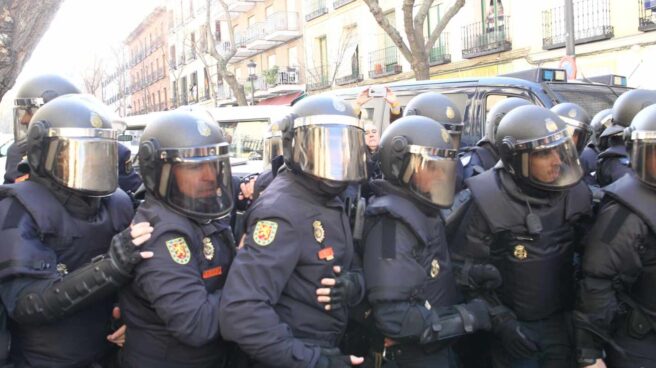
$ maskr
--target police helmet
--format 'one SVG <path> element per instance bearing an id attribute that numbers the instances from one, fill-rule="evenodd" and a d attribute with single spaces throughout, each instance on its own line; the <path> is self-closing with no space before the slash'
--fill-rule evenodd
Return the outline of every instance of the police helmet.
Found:
<path id="1" fill-rule="evenodd" d="M 387 181 L 408 191 L 411 195 L 425 203 L 438 208 L 447 208 L 451 206 L 454 200 L 457 156 L 457 146 L 446 128 L 434 120 L 423 116 L 406 116 L 397 120 L 385 130 L 381 138 L 380 151 L 381 169 Z"/>
<path id="2" fill-rule="evenodd" d="M 631 153 L 631 166 L 636 174 L 640 181 L 656 190 L 656 105 L 651 105 L 640 111 L 633 119 L 631 125 L 625 130 L 625 138 L 628 140 Z"/>
<path id="3" fill-rule="evenodd" d="M 456 145 L 456 148 L 459 148 L 461 140 L 462 132 L 464 126 L 462 122 L 461 114 L 456 104 L 447 97 L 442 94 L 434 92 L 425 92 L 413 97 L 408 103 L 404 111 L 404 116 L 418 115 L 430 118 L 443 125 L 448 131 Z"/>
<path id="4" fill-rule="evenodd" d="M 591 135 L 590 121 L 591 121 L 589 114 L 580 106 L 577 104 L 569 102 L 563 102 L 552 107 L 551 110 L 558 115 L 566 123 L 568 132 L 575 144 L 579 153 L 580 154 L 586 146 Z"/>
<path id="5" fill-rule="evenodd" d="M 604 150 L 608 147 L 602 147 L 601 139 L 601 135 L 605 129 L 611 126 L 612 122 L 612 109 L 609 108 L 599 111 L 592 119 L 590 123 L 590 127 L 592 131 L 590 142 L 596 147 L 600 150 Z"/>
<path id="6" fill-rule="evenodd" d="M 232 181 L 229 157 L 229 146 L 217 124 L 204 116 L 193 112 L 175 110 L 159 114 L 147 124 L 141 137 L 138 156 L 140 170 L 145 188 L 152 195 L 176 212 L 188 217 L 205 221 L 221 217 L 230 213 L 233 205 Z"/>
<path id="7" fill-rule="evenodd" d="M 480 143 L 487 142 L 494 145 L 496 141 L 496 131 L 501 120 L 506 114 L 515 108 L 520 106 L 531 105 L 530 101 L 523 98 L 513 97 L 509 97 L 499 102 L 493 106 L 487 114 L 485 126 L 485 134 Z"/>
<path id="8" fill-rule="evenodd" d="M 356 117 L 351 105 L 336 97 L 325 95 L 317 95 L 304 98 L 295 104 L 290 115 L 278 123 L 283 133 L 283 153 L 286 165 L 293 170 L 318 179 L 330 185 L 338 186 L 345 183 L 361 181 L 367 179 L 366 166 L 366 154 L 364 142 L 364 131 L 362 122 Z"/>
<path id="9" fill-rule="evenodd" d="M 118 184 L 118 151 L 117 132 L 112 129 L 112 123 L 118 119 L 108 107 L 89 95 L 70 94 L 55 98 L 36 111 L 29 125 L 27 137 L 27 157 L 31 173 L 55 182 L 61 186 L 88 196 L 105 196 L 114 192 Z"/>
<path id="10" fill-rule="evenodd" d="M 282 133 L 280 130 L 278 123 L 274 122 L 268 126 L 266 131 L 264 135 L 263 150 L 263 161 L 264 167 L 270 169 L 273 160 L 277 157 L 283 155 L 282 140 Z"/>
<path id="11" fill-rule="evenodd" d="M 497 130 L 497 139 L 496 143 L 504 167 L 515 179 L 544 190 L 563 190 L 577 184 L 584 174 L 580 164 L 576 147 L 568 133 L 566 123 L 552 111 L 542 107 L 532 105 L 518 107 L 503 117 Z"/>
<path id="12" fill-rule="evenodd" d="M 656 103 L 656 91 L 643 89 L 636 89 L 625 92 L 617 98 L 612 107 L 612 125 L 604 130 L 600 137 L 608 139 L 607 137 L 622 135 L 623 130 L 630 125 L 632 120 L 637 113 L 649 105 Z"/>
<path id="13" fill-rule="evenodd" d="M 32 116 L 39 107 L 58 96 L 68 94 L 77 94 L 81 93 L 80 89 L 67 79 L 56 75 L 41 75 L 32 78 L 22 84 L 16 94 L 14 101 L 14 137 L 15 141 L 19 141 L 25 138 L 27 131 L 27 127 Z"/>

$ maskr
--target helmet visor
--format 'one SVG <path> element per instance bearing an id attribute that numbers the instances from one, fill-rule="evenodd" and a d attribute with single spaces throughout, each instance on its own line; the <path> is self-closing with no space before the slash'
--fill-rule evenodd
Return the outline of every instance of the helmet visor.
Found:
<path id="1" fill-rule="evenodd" d="M 357 182 L 367 178 L 366 165 L 366 155 L 363 129 L 355 125 L 329 124 L 320 124 L 316 125 L 303 125 L 294 129 L 294 140 L 292 146 L 292 160 L 303 172 L 319 178 L 339 182 Z"/>
<path id="2" fill-rule="evenodd" d="M 586 125 L 582 123 L 571 118 L 567 117 L 560 116 L 566 123 L 566 129 L 568 134 L 572 139 L 576 147 L 578 152 L 581 153 L 587 144 L 589 138 L 591 134 L 591 129 Z"/>
<path id="3" fill-rule="evenodd" d="M 428 147 L 412 146 L 411 144 L 410 151 L 409 161 L 402 179 L 403 181 L 414 195 L 421 200 L 443 208 L 447 208 L 451 206 L 454 200 L 455 186 L 457 150 L 440 150 Z"/>
<path id="4" fill-rule="evenodd" d="M 118 185 L 118 142 L 112 139 L 85 137 L 61 137 L 51 141 L 46 158 L 45 169 L 56 182 L 70 189 L 92 196 L 101 196 L 108 195 L 114 192 Z"/>
<path id="5" fill-rule="evenodd" d="M 632 147 L 631 165 L 639 179 L 644 183 L 652 187 L 656 187 L 656 134 L 651 139 L 641 140 L 634 140 Z"/>
<path id="6" fill-rule="evenodd" d="M 282 135 L 278 132 L 277 134 L 273 134 L 269 136 L 264 138 L 263 157 L 264 168 L 271 168 L 271 163 L 275 157 L 283 155 L 282 140 Z"/>
<path id="7" fill-rule="evenodd" d="M 36 112 L 37 107 L 31 107 L 16 106 L 14 109 L 14 137 L 15 141 L 19 141 L 26 138 L 28 126 L 33 114 Z"/>
<path id="8" fill-rule="evenodd" d="M 215 155 L 218 150 L 211 150 L 211 155 L 182 158 L 179 156 L 163 164 L 161 179 L 164 183 L 160 187 L 166 193 L 161 193 L 167 203 L 176 209 L 192 217 L 211 219 L 222 217 L 231 211 L 233 205 L 232 178 L 228 154 L 227 144 L 224 144 L 219 155 Z"/>
<path id="9" fill-rule="evenodd" d="M 530 182 L 543 189 L 552 190 L 566 189 L 578 183 L 584 174 L 580 164 L 576 147 L 570 136 L 566 135 L 559 139 L 551 142 L 535 146 L 533 149 L 522 154 L 522 172 L 524 177 L 528 177 Z"/>

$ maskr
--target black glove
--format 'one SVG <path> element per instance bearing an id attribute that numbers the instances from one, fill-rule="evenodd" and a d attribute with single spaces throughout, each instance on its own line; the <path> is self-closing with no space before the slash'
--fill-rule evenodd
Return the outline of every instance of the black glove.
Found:
<path id="1" fill-rule="evenodd" d="M 129 275 L 134 269 L 137 264 L 141 262 L 143 258 L 141 257 L 139 248 L 133 244 L 132 237 L 130 233 L 132 228 L 128 228 L 117 234 L 112 239 L 108 253 L 110 258 L 118 270 L 122 273 Z"/>
<path id="2" fill-rule="evenodd" d="M 436 341 L 441 341 L 468 334 L 481 330 L 490 330 L 491 326 L 491 322 L 488 303 L 481 299 L 474 299 L 468 303 L 440 308 L 435 308 L 431 310 L 432 314 L 428 325 L 420 337 L 420 344 L 427 344 Z"/>
<path id="3" fill-rule="evenodd" d="M 493 264 L 473 264 L 468 260 L 462 267 L 460 271 L 459 283 L 472 289 L 493 290 L 501 286 L 502 282 L 502 278 L 498 269 Z"/>
<path id="4" fill-rule="evenodd" d="M 335 368 L 352 367 L 351 362 L 350 356 L 343 354 L 339 349 L 335 348 L 321 348 L 320 355 L 315 368 Z"/>
<path id="5" fill-rule="evenodd" d="M 353 272 L 345 272 L 335 279 L 336 282 L 334 286 L 330 287 L 330 307 L 332 311 L 340 308 L 345 304 L 347 306 L 351 306 L 356 304 L 361 293 L 361 289 L 360 280 L 357 274 Z"/>
<path id="6" fill-rule="evenodd" d="M 540 349 L 539 345 L 527 335 L 527 329 L 522 328 L 522 327 L 515 318 L 506 318 L 494 327 L 494 333 L 501 338 L 504 347 L 513 358 L 532 358 Z"/>

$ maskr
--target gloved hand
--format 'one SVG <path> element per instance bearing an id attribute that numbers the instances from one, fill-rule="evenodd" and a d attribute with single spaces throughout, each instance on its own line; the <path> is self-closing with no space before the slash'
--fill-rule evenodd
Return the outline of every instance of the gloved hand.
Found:
<path id="1" fill-rule="evenodd" d="M 321 348 L 320 356 L 315 367 L 316 368 L 344 368 L 351 367 L 355 365 L 360 365 L 365 359 L 352 356 L 344 355 L 339 349 L 335 348 Z"/>
<path id="2" fill-rule="evenodd" d="M 501 338 L 504 347 L 513 358 L 530 358 L 540 351 L 540 348 L 537 342 L 530 338 L 526 329 L 521 326 L 515 318 L 507 318 L 494 327 L 494 333 Z"/>
<path id="3" fill-rule="evenodd" d="M 143 222 L 134 225 L 115 235 L 112 239 L 109 249 L 108 254 L 113 263 L 119 271 L 125 274 L 129 274 L 133 271 L 134 267 L 144 259 L 152 257 L 153 252 L 140 252 L 138 247 L 149 239 L 153 230 L 149 223 Z"/>
<path id="4" fill-rule="evenodd" d="M 353 272 L 346 272 L 342 274 L 340 266 L 335 266 L 333 271 L 340 276 L 333 278 L 325 278 L 321 280 L 321 284 L 326 287 L 317 289 L 318 301 L 325 305 L 325 310 L 333 310 L 341 308 L 345 305 L 351 306 L 357 303 L 362 291 L 362 285 L 360 285 L 360 278 L 358 274 Z"/>
<path id="5" fill-rule="evenodd" d="M 432 313 L 430 323 L 423 332 L 420 338 L 420 344 L 427 344 L 436 341 L 445 340 L 482 330 L 489 330 L 491 327 L 491 322 L 488 303 L 481 299 L 474 299 L 466 304 L 462 304 L 449 307 L 435 308 L 431 310 Z"/>
<path id="6" fill-rule="evenodd" d="M 494 265 L 490 264 L 474 264 L 469 271 L 469 279 L 473 286 L 476 288 L 487 290 L 493 290 L 501 286 L 502 282 L 502 278 L 500 272 Z"/>

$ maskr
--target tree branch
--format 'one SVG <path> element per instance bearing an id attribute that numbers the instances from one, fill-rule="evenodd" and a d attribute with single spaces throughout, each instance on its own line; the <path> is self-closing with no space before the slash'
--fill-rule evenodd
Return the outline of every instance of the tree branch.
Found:
<path id="1" fill-rule="evenodd" d="M 436 26 L 431 33 L 429 38 L 425 45 L 425 50 L 430 50 L 433 46 L 449 22 L 458 12 L 465 4 L 465 0 L 457 0 L 449 9 L 445 14 L 439 21 L 439 22 Z"/>
<path id="2" fill-rule="evenodd" d="M 412 54 L 408 46 L 404 42 L 400 34 L 396 28 L 391 25 L 384 15 L 382 10 L 379 5 L 378 0 L 363 0 L 370 10 L 375 19 L 380 26 L 390 37 L 393 42 L 399 49 L 408 62 L 412 60 Z"/>
<path id="3" fill-rule="evenodd" d="M 420 43 L 423 47 L 424 42 L 423 37 L 423 31 L 424 23 L 428 15 L 429 10 L 432 5 L 434 0 L 424 0 L 424 1 L 416 14 L 414 18 L 414 29 L 419 31 L 418 34 L 420 34 L 422 38 Z"/>

